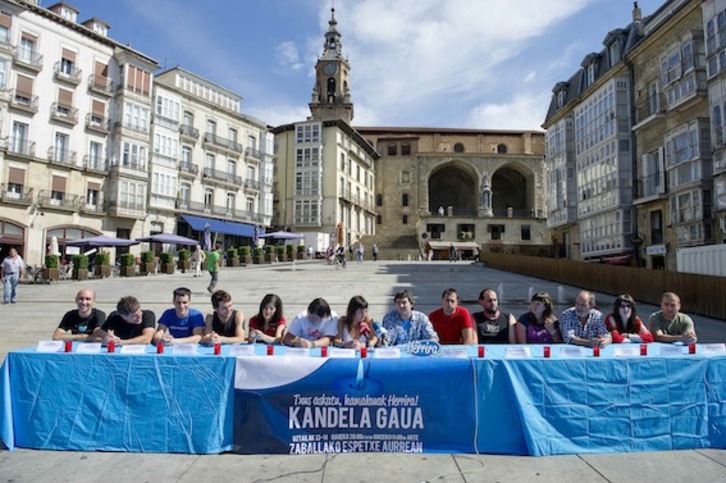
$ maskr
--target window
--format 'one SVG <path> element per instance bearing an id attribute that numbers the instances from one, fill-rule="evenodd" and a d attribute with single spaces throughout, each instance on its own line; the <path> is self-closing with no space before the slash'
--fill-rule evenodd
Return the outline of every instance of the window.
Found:
<path id="1" fill-rule="evenodd" d="M 345 158 L 345 154 L 341 153 L 340 156 L 340 170 L 344 172 L 345 170 L 346 162 Z"/>
<path id="2" fill-rule="evenodd" d="M 212 188 L 207 187 L 204 191 L 204 208 L 206 209 L 210 209 L 213 207 L 214 203 L 214 189 Z"/>
<path id="3" fill-rule="evenodd" d="M 226 209 L 230 212 L 234 210 L 236 206 L 236 196 L 234 193 L 228 192 L 226 195 Z"/>
<path id="4" fill-rule="evenodd" d="M 406 193 L 405 192 L 402 196 L 402 206 L 404 207 L 408 207 L 409 205 L 409 195 Z"/>
<path id="5" fill-rule="evenodd" d="M 180 113 L 180 103 L 177 101 L 166 97 L 161 95 L 157 95 L 156 100 L 156 114 L 167 119 L 170 119 L 174 121 L 178 121 Z"/>
<path id="6" fill-rule="evenodd" d="M 459 153 L 463 153 L 465 152 L 465 148 L 463 144 L 461 143 L 456 143 L 454 146 L 454 152 Z"/>
<path id="7" fill-rule="evenodd" d="M 526 241 L 532 240 L 531 239 L 531 230 L 530 225 L 521 225 L 521 240 Z"/>
<path id="8" fill-rule="evenodd" d="M 191 148 L 188 146 L 182 146 L 181 153 L 181 162 L 186 165 L 187 165 L 191 164 L 192 158 Z"/>
<path id="9" fill-rule="evenodd" d="M 662 213 L 661 209 L 659 210 L 650 212 L 650 244 L 660 244 L 664 243 Z"/>
<path id="10" fill-rule="evenodd" d="M 178 137 L 176 136 L 172 137 L 162 133 L 157 132 L 154 136 L 154 152 L 163 156 L 176 159 L 178 154 Z"/>
<path id="11" fill-rule="evenodd" d="M 234 128 L 229 128 L 228 131 L 228 136 L 230 143 L 230 144 L 234 146 L 237 142 L 238 136 L 237 130 Z"/>
<path id="12" fill-rule="evenodd" d="M 490 231 L 491 239 L 495 241 L 502 240 L 502 236 L 505 231 L 505 226 L 503 225 L 488 225 L 488 230 Z"/>
<path id="13" fill-rule="evenodd" d="M 674 107 L 684 100 L 694 94 L 699 87 L 705 88 L 704 82 L 699 81 L 695 71 L 695 67 L 699 67 L 700 62 L 697 62 L 697 58 L 695 54 L 698 50 L 695 39 L 689 39 L 674 47 L 664 56 L 660 59 L 661 65 L 661 82 L 664 87 L 664 91 L 669 109 Z"/>
<path id="14" fill-rule="evenodd" d="M 214 154 L 208 153 L 206 153 L 205 158 L 205 168 L 208 169 L 214 169 L 215 165 L 215 158 Z"/>
<path id="15" fill-rule="evenodd" d="M 229 174 L 233 178 L 236 174 L 237 170 L 237 166 L 235 161 L 228 159 L 227 162 L 227 174 Z"/>
<path id="16" fill-rule="evenodd" d="M 405 170 L 401 172 L 401 182 L 406 184 L 410 183 L 410 171 L 406 170 Z"/>
<path id="17" fill-rule="evenodd" d="M 2 59 L 0 59 L 0 88 L 4 88 L 6 86 L 7 78 L 7 61 Z"/>
<path id="18" fill-rule="evenodd" d="M 321 141 L 320 135 L 321 129 L 321 123 L 316 123 L 314 124 L 302 124 L 296 126 L 296 142 L 301 143 L 317 143 Z M 254 145 L 250 147 L 254 147 Z"/>
<path id="19" fill-rule="evenodd" d="M 183 124 L 187 126 L 192 127 L 194 123 L 194 114 L 189 111 L 185 111 L 183 115 Z"/>
<path id="20" fill-rule="evenodd" d="M 255 200 L 254 198 L 250 197 L 249 196 L 246 200 L 246 207 L 247 211 L 251 214 L 255 212 L 254 208 Z"/>
<path id="21" fill-rule="evenodd" d="M 69 135 L 62 133 L 56 133 L 55 137 L 54 150 L 54 154 L 53 159 L 62 162 L 66 162 L 70 161 L 70 153 L 68 148 L 69 144 Z"/>
<path id="22" fill-rule="evenodd" d="M 122 165 L 142 169 L 146 166 L 147 153 L 147 149 L 145 146 L 127 142 L 124 141 L 122 149 Z"/>
<path id="23" fill-rule="evenodd" d="M 100 184 L 93 182 L 89 182 L 88 184 L 86 198 L 86 204 L 89 206 L 95 207 L 99 205 L 100 197 Z"/>
<path id="24" fill-rule="evenodd" d="M 376 222 L 378 225 L 382 224 L 382 214 L 381 216 L 380 214 L 376 216 Z"/>
<path id="25" fill-rule="evenodd" d="M 211 120 L 207 120 L 207 133 L 212 134 L 216 134 L 217 125 L 215 121 L 210 119 Z"/>
<path id="26" fill-rule="evenodd" d="M 22 61 L 26 63 L 32 63 L 34 56 L 35 58 L 36 40 L 38 38 L 33 35 L 23 32 L 21 38 L 20 45 L 18 51 L 18 58 Z"/>
<path id="27" fill-rule="evenodd" d="M 180 184 L 179 198 L 181 199 L 179 201 L 185 205 L 188 205 L 190 198 L 191 188 L 191 184 L 187 183 L 188 182 L 184 182 Z"/>
<path id="28" fill-rule="evenodd" d="M 393 143 L 389 143 L 388 145 L 387 152 L 389 156 L 396 156 L 397 154 L 397 144 Z"/>
<path id="29" fill-rule="evenodd" d="M 383 205 L 383 199 L 382 194 L 377 194 L 376 197 L 376 206 L 380 207 L 381 206 Z"/>
<path id="30" fill-rule="evenodd" d="M 405 215 L 405 213 L 402 217 L 402 223 L 403 225 L 407 225 L 408 223 L 408 215 Z"/>
<path id="31" fill-rule="evenodd" d="M 150 96 L 151 77 L 151 73 L 147 72 L 140 68 L 134 66 L 128 65 L 126 69 L 126 77 L 125 84 L 126 88 L 136 93 L 145 96 Z"/>
<path id="32" fill-rule="evenodd" d="M 403 156 L 407 156 L 411 154 L 411 147 L 410 143 L 402 143 L 401 146 L 401 155 Z"/>
<path id="33" fill-rule="evenodd" d="M 29 155 L 30 153 L 30 149 L 27 140 L 28 132 L 29 128 L 28 124 L 22 123 L 14 120 L 13 127 L 13 135 L 11 145 L 11 151 L 17 153 Z"/>
<path id="34" fill-rule="evenodd" d="M 100 169 L 102 165 L 103 148 L 102 144 L 97 142 L 91 141 L 89 145 L 89 153 L 86 167 L 90 169 Z"/>
<path id="35" fill-rule="evenodd" d="M 294 222 L 297 224 L 319 224 L 320 201 L 316 200 L 296 200 L 294 206 Z"/>
<path id="36" fill-rule="evenodd" d="M 361 180 L 360 181 L 361 174 L 361 169 L 360 165 L 356 165 L 357 174 L 356 175 L 356 179 L 359 183 Z"/>
<path id="37" fill-rule="evenodd" d="M 504 144 L 498 144 L 497 147 L 497 153 L 500 154 L 506 154 L 508 151 L 508 149 L 506 145 Z"/>
<path id="38" fill-rule="evenodd" d="M 124 126 L 128 128 L 136 131 L 145 133 L 148 132 L 150 110 L 143 106 L 128 102 L 124 103 Z"/>

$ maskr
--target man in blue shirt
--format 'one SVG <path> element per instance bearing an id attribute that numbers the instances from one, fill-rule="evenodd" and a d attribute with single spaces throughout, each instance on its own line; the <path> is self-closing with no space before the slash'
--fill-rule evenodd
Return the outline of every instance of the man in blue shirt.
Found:
<path id="1" fill-rule="evenodd" d="M 202 337 L 205 323 L 203 314 L 199 311 L 190 307 L 191 297 L 191 291 L 187 288 L 181 287 L 174 290 L 173 295 L 174 308 L 166 310 L 159 319 L 157 332 L 154 337 L 154 342 L 157 343 L 161 342 L 167 345 L 190 343 L 199 343 Z"/>
<path id="2" fill-rule="evenodd" d="M 401 345 L 413 341 L 429 340 L 438 342 L 439 338 L 430 321 L 427 315 L 422 312 L 413 310 L 413 297 L 411 293 L 405 290 L 395 294 L 394 299 L 395 308 L 383 317 L 382 323 L 387 332 L 387 341 L 389 345 Z"/>
<path id="3" fill-rule="evenodd" d="M 575 306 L 564 311 L 560 318 L 561 335 L 564 343 L 590 347 L 601 346 L 606 346 L 612 342 L 611 336 L 605 325 L 603 314 L 595 308 L 595 294 L 591 292 L 582 290 L 576 297 Z"/>

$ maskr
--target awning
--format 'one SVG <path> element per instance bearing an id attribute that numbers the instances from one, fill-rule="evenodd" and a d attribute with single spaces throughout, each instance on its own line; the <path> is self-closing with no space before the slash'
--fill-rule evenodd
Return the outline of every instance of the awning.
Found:
<path id="1" fill-rule="evenodd" d="M 191 226 L 193 230 L 203 232 L 208 224 L 211 232 L 253 238 L 255 229 L 254 225 L 215 219 L 184 214 L 180 216 Z"/>
<path id="2" fill-rule="evenodd" d="M 605 257 L 601 259 L 602 263 L 618 265 L 626 265 L 630 264 L 631 259 L 631 255 L 624 255 L 609 257 Z"/>
<path id="3" fill-rule="evenodd" d="M 479 244 L 475 242 L 469 241 L 455 241 L 453 243 L 454 247 L 458 250 L 479 250 L 480 248 Z M 449 249 L 452 243 L 452 242 L 438 241 L 428 241 L 427 243 L 431 249 L 436 250 L 445 249 Z"/>

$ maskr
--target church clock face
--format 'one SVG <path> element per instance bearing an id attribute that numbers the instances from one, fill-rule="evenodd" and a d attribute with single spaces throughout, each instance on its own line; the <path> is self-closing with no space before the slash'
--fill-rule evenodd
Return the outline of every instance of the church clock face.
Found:
<path id="1" fill-rule="evenodd" d="M 338 68 L 337 64 L 330 62 L 332 63 L 327 63 L 324 67 L 324 72 L 328 75 L 333 75 L 337 72 L 337 68 Z"/>

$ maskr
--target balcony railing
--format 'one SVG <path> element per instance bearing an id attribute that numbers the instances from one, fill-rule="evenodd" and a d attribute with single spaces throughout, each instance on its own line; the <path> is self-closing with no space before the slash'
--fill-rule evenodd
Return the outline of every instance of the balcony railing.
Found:
<path id="1" fill-rule="evenodd" d="M 73 211 L 77 211 L 79 207 L 79 195 L 70 195 L 67 193 L 61 193 L 59 198 L 58 194 L 54 195 L 50 190 L 40 190 L 38 197 L 38 204 L 43 207 Z"/>
<path id="2" fill-rule="evenodd" d="M 261 160 L 262 158 L 260 150 L 256 149 L 252 147 L 246 147 L 244 151 L 247 156 L 254 158 L 258 160 Z"/>
<path id="3" fill-rule="evenodd" d="M 204 133 L 204 142 L 210 143 L 216 146 L 222 147 L 231 151 L 235 152 L 240 153 L 244 152 L 244 147 L 235 141 L 224 138 L 213 133 Z"/>
<path id="4" fill-rule="evenodd" d="M 661 92 L 648 97 L 636 106 L 636 125 L 652 117 L 664 114 L 665 110 L 665 97 Z"/>
<path id="5" fill-rule="evenodd" d="M 33 188 L 29 188 L 21 187 L 21 192 L 11 191 L 8 190 L 9 186 L 6 184 L 2 184 L 0 187 L 0 201 L 7 203 L 13 203 L 27 205 L 31 204 L 33 201 Z"/>
<path id="6" fill-rule="evenodd" d="M 537 211 L 537 212 L 533 209 L 525 209 L 503 208 L 499 208 L 497 209 L 493 209 L 493 213 L 494 217 L 507 218 L 543 218 L 541 210 Z M 466 213 L 460 213 L 455 211 L 454 215 L 457 216 L 463 215 Z"/>
<path id="7" fill-rule="evenodd" d="M 86 115 L 85 125 L 86 129 L 101 133 L 106 134 L 110 132 L 110 120 L 104 116 L 100 116 L 97 114 L 90 113 Z"/>
<path id="8" fill-rule="evenodd" d="M 107 206 L 108 210 L 115 216 L 123 216 L 133 218 L 140 218 L 146 215 L 146 203 L 137 203 L 128 201 L 108 200 Z"/>
<path id="9" fill-rule="evenodd" d="M 184 137 L 195 140 L 199 139 L 199 130 L 190 125 L 184 124 L 179 124 L 179 131 L 182 137 Z"/>
<path id="10" fill-rule="evenodd" d="M 153 123 L 158 126 L 163 127 L 170 129 L 176 129 L 179 124 L 177 120 L 172 119 L 156 114 L 153 118 Z"/>
<path id="11" fill-rule="evenodd" d="M 665 177 L 663 173 L 657 173 L 643 177 L 637 181 L 637 198 L 644 198 L 661 195 L 666 192 Z"/>
<path id="12" fill-rule="evenodd" d="M 261 213 L 256 213 L 220 205 L 211 205 L 200 202 L 181 200 L 177 204 L 177 208 L 182 211 L 197 213 L 215 214 L 229 219 L 250 221 L 255 222 L 262 222 L 265 215 Z"/>
<path id="13" fill-rule="evenodd" d="M 101 157 L 88 154 L 83 157 L 83 168 L 87 170 L 98 171 L 102 172 L 105 171 L 104 161 Z"/>
<path id="14" fill-rule="evenodd" d="M 12 89 L 9 96 L 10 106 L 33 114 L 38 112 L 38 96 L 35 96 L 30 93 L 21 92 L 16 89 Z"/>
<path id="15" fill-rule="evenodd" d="M 63 67 L 61 62 L 56 62 L 54 65 L 54 75 L 57 80 L 67 82 L 76 85 L 80 84 L 82 77 L 82 71 L 74 66 L 76 65 L 71 65 L 67 72 Z"/>
<path id="16" fill-rule="evenodd" d="M 149 127 L 147 126 L 117 121 L 114 125 L 116 129 L 120 128 L 141 134 L 149 134 Z"/>
<path id="17" fill-rule="evenodd" d="M 194 176 L 198 175 L 199 171 L 199 167 L 195 164 L 187 162 L 179 162 L 179 171 L 183 173 L 187 173 L 192 175 Z"/>
<path id="18" fill-rule="evenodd" d="M 8 153 L 25 156 L 31 157 L 35 157 L 35 142 L 20 138 L 11 137 L 8 141 L 7 148 Z"/>
<path id="19" fill-rule="evenodd" d="M 71 106 L 65 105 L 58 103 L 52 103 L 51 108 L 50 115 L 52 119 L 69 124 L 75 125 L 78 121 L 78 109 Z"/>
<path id="20" fill-rule="evenodd" d="M 370 212 L 374 212 L 374 208 L 372 204 L 365 198 L 361 196 L 354 195 L 350 190 L 341 189 L 339 193 L 340 197 L 344 200 L 349 202 L 355 205 L 362 207 Z"/>
<path id="21" fill-rule="evenodd" d="M 246 188 L 251 189 L 258 190 L 258 192 L 261 188 L 261 184 L 258 180 L 251 178 L 247 178 L 245 181 Z"/>
<path id="22" fill-rule="evenodd" d="M 89 90 L 104 95 L 108 96 L 112 95 L 113 91 L 113 84 L 112 80 L 104 76 L 99 76 L 93 74 L 89 76 L 88 81 Z"/>
<path id="23" fill-rule="evenodd" d="M 137 175 L 147 173 L 147 164 L 145 159 L 141 160 L 141 159 L 133 161 L 126 161 L 120 160 L 114 157 L 108 161 L 108 166 L 109 170 L 117 170 L 115 171 L 124 170 L 122 171 L 132 172 Z"/>
<path id="24" fill-rule="evenodd" d="M 210 168 L 204 168 L 203 172 L 203 176 L 209 178 L 220 181 L 236 185 L 237 186 L 241 186 L 243 182 L 242 178 L 240 176 L 222 171 L 217 170 Z"/>
<path id="25" fill-rule="evenodd" d="M 42 71 L 43 56 L 34 51 L 25 48 L 15 47 L 13 54 L 13 61 L 18 65 L 37 72 Z"/>
<path id="26" fill-rule="evenodd" d="M 59 164 L 69 166 L 75 166 L 76 162 L 77 152 L 66 149 L 62 149 L 57 147 L 52 147 L 48 149 L 48 160 L 55 164 Z"/>

